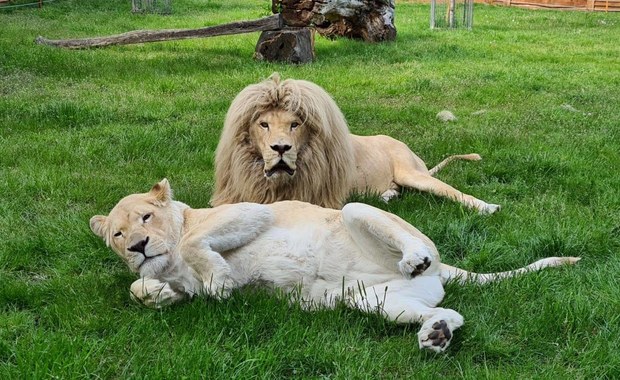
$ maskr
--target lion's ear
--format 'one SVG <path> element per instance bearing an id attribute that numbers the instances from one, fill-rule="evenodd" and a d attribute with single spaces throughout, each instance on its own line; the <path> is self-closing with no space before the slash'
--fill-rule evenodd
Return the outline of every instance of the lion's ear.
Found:
<path id="1" fill-rule="evenodd" d="M 277 85 L 280 83 L 281 78 L 279 73 L 277 72 L 275 72 L 271 74 L 268 79 L 272 81 Z"/>
<path id="2" fill-rule="evenodd" d="M 172 199 L 172 190 L 168 181 L 165 177 L 158 183 L 153 186 L 150 191 L 149 194 L 153 196 L 161 206 L 166 206 Z"/>
<path id="3" fill-rule="evenodd" d="M 105 239 L 105 237 L 107 233 L 107 228 L 106 221 L 107 217 L 102 215 L 95 215 L 97 216 L 93 216 L 90 220 L 90 228 L 94 234 L 101 238 Z"/>

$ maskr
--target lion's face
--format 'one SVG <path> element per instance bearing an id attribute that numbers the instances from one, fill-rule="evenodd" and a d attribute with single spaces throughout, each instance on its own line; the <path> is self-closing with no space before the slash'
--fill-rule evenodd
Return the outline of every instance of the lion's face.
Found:
<path id="1" fill-rule="evenodd" d="M 164 180 L 154 186 L 148 194 L 135 194 L 125 197 L 113 208 L 108 216 L 94 216 L 90 222 L 91 230 L 97 235 L 103 238 L 106 242 L 126 263 L 133 272 L 139 273 L 141 277 L 156 277 L 168 268 L 175 251 L 180 235 L 180 223 L 171 205 L 170 190 L 167 180 Z"/>
<path id="2" fill-rule="evenodd" d="M 297 169 L 297 160 L 301 149 L 307 144 L 308 138 L 308 133 L 302 122 L 298 116 L 290 111 L 280 110 L 277 109 L 268 111 L 262 114 L 254 121 L 250 127 L 250 135 L 251 139 L 260 153 L 264 162 L 263 168 L 265 177 L 270 180 L 285 180 L 294 176 Z"/>
<path id="3" fill-rule="evenodd" d="M 290 79 L 282 81 L 275 72 L 269 79 L 246 87 L 235 97 L 228 110 L 215 156 L 215 188 L 211 202 L 213 206 L 231 203 L 245 202 L 268 203 L 284 200 L 298 200 L 333 208 L 340 208 L 349 194 L 356 173 L 355 158 L 352 141 L 346 121 L 340 109 L 328 93 L 316 84 L 307 81 Z"/>

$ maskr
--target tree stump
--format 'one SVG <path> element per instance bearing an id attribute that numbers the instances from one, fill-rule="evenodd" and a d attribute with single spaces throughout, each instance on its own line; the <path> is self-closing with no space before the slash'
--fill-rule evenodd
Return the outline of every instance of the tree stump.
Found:
<path id="1" fill-rule="evenodd" d="M 396 38 L 396 30 L 394 23 L 395 1 L 391 0 L 272 0 L 272 8 L 275 13 L 281 13 L 285 25 L 298 27 L 309 26 L 314 26 L 319 33 L 327 38 L 344 37 L 372 42 L 390 41 Z"/>
<path id="2" fill-rule="evenodd" d="M 314 34 L 312 30 L 308 28 L 286 28 L 276 31 L 263 31 L 257 43 L 255 51 L 255 58 L 258 60 L 288 62 L 297 64 L 308 63 L 314 61 Z"/>

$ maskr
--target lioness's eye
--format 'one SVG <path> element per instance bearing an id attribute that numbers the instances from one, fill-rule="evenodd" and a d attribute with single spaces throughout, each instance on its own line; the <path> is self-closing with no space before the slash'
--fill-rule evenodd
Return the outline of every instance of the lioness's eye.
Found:
<path id="1" fill-rule="evenodd" d="M 265 122 L 261 122 L 260 125 L 262 128 L 267 129 L 269 128 L 269 124 Z"/>
<path id="2" fill-rule="evenodd" d="M 290 129 L 294 129 L 298 127 L 300 125 L 296 122 L 293 122 L 290 127 L 292 128 Z"/>
<path id="3" fill-rule="evenodd" d="M 118 231 L 120 232 L 118 232 L 113 235 L 114 237 L 118 237 L 122 236 L 122 232 Z"/>
<path id="4" fill-rule="evenodd" d="M 145 214 L 142 218 L 143 222 L 145 222 L 145 223 L 151 218 L 152 214 L 148 213 L 149 214 Z"/>

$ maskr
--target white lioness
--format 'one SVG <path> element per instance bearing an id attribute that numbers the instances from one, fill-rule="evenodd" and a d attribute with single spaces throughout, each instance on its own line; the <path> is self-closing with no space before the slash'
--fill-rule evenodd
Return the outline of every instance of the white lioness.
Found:
<path id="1" fill-rule="evenodd" d="M 327 209 L 297 201 L 284 201 L 266 205 L 246 203 L 228 205 L 207 209 L 194 209 L 173 199 L 168 181 L 163 179 L 147 193 L 130 195 L 122 199 L 107 216 L 93 216 L 90 221 L 91 230 L 106 242 L 141 278 L 131 285 L 131 296 L 149 306 L 157 307 L 200 294 L 226 298 L 233 289 L 252 283 L 295 293 L 296 297 L 306 307 L 322 306 L 332 307 L 339 302 L 364 311 L 379 312 L 390 320 L 405 323 L 422 323 L 418 336 L 419 346 L 439 352 L 448 348 L 454 330 L 463 325 L 463 317 L 454 310 L 436 307 L 445 295 L 443 285 L 450 277 L 462 282 L 469 279 L 481 283 L 547 267 L 576 262 L 578 258 L 568 257 L 543 259 L 518 270 L 491 274 L 475 274 L 441 263 L 434 243 L 415 228 L 396 216 L 364 204 L 350 203 L 341 210 Z"/>

